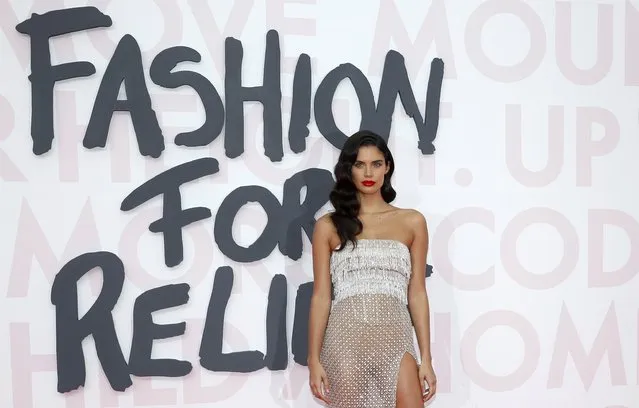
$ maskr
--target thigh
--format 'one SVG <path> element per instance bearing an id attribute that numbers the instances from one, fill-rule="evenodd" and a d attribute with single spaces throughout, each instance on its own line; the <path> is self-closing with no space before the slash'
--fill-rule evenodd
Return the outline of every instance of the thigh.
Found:
<path id="1" fill-rule="evenodd" d="M 347 408 L 364 407 L 362 400 L 367 386 L 367 377 L 364 368 L 364 363 L 361 358 L 361 328 L 356 325 L 336 324 L 338 321 L 334 319 L 327 329 L 320 360 L 327 374 L 329 386 L 328 398 L 332 407 L 342 407 Z"/>
<path id="2" fill-rule="evenodd" d="M 413 356 L 409 353 L 405 353 L 401 360 L 398 376 L 397 385 L 396 408 L 410 408 L 423 407 L 422 393 L 418 373 L 418 369 L 417 364 Z"/>
<path id="3" fill-rule="evenodd" d="M 362 400 L 364 397 L 367 385 L 365 372 L 362 371 L 361 363 L 352 355 L 342 354 L 333 358 L 325 358 L 324 367 L 327 374 L 329 386 L 328 398 L 330 402 L 330 406 L 348 408 L 363 407 Z"/>

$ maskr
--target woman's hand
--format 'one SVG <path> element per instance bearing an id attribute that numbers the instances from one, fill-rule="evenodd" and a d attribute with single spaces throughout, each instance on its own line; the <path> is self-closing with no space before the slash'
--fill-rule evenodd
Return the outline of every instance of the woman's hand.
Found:
<path id="1" fill-rule="evenodd" d="M 422 388 L 422 395 L 424 403 L 432 399 L 436 392 L 436 385 L 437 379 L 431 363 L 429 362 L 422 362 L 422 363 L 419 369 L 419 375 L 420 381 Z"/>
<path id="2" fill-rule="evenodd" d="M 323 401 L 328 404 L 329 403 L 328 398 L 329 387 L 328 380 L 326 373 L 319 361 L 315 362 L 309 363 L 308 367 L 309 371 L 309 384 L 312 392 L 315 397 Z"/>

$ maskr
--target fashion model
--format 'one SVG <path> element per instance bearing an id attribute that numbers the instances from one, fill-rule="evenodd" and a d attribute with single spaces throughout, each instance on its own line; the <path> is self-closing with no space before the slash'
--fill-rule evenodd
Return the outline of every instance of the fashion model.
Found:
<path id="1" fill-rule="evenodd" d="M 313 395 L 331 407 L 402 408 L 421 407 L 436 394 L 436 378 L 431 361 L 429 304 L 425 285 L 426 261 L 429 240 L 426 220 L 418 210 L 398 208 L 390 204 L 397 194 L 390 184 L 395 165 L 385 140 L 371 131 L 359 131 L 346 140 L 334 170 L 336 182 L 329 196 L 335 211 L 321 217 L 315 224 L 312 239 L 314 284 L 310 310 L 308 355 L 309 383 Z M 419 359 L 414 344 L 415 334 L 419 349 Z"/>

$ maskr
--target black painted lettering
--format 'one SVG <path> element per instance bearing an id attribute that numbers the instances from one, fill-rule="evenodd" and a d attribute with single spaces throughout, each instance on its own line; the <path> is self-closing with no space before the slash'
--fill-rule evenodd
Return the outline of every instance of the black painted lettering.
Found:
<path id="1" fill-rule="evenodd" d="M 133 320 L 133 332 L 129 364 L 131 374 L 138 376 L 150 376 L 179 377 L 184 376 L 192 370 L 192 366 L 190 362 L 174 359 L 151 359 L 153 343 L 154 339 L 165 339 L 185 334 L 186 322 L 159 325 L 153 321 L 152 312 L 186 304 L 188 300 L 189 284 L 167 285 L 146 291 L 137 298 L 134 305 Z"/>
<path id="2" fill-rule="evenodd" d="M 154 83 L 166 88 L 173 89 L 183 86 L 190 86 L 198 95 L 203 104 L 205 115 L 204 124 L 198 129 L 176 135 L 175 144 L 179 146 L 198 147 L 207 145 L 214 141 L 221 132 L 224 125 L 224 108 L 222 100 L 216 89 L 207 78 L 198 73 L 190 71 L 183 71 L 171 72 L 179 63 L 188 61 L 193 62 L 201 62 L 201 55 L 195 50 L 184 45 L 167 49 L 159 53 L 152 62 L 150 70 L 150 77 Z"/>
<path id="3" fill-rule="evenodd" d="M 294 73 L 292 102 L 289 126 L 289 143 L 291 150 L 295 153 L 302 153 L 306 148 L 306 138 L 309 134 L 308 125 L 310 121 L 311 105 L 311 87 L 312 83 L 311 76 L 311 64 L 310 57 L 306 54 L 301 54 L 298 59 Z"/>
<path id="4" fill-rule="evenodd" d="M 201 366 L 207 370 L 221 372 L 240 372 L 244 373 L 256 371 L 265 367 L 264 354 L 256 350 L 226 353 L 222 352 L 224 332 L 224 322 L 225 312 L 231 292 L 234 278 L 232 269 L 228 267 L 219 267 L 215 275 L 214 282 L 205 322 L 199 354 Z"/>
<path id="5" fill-rule="evenodd" d="M 282 229 L 283 235 L 280 240 L 280 252 L 294 260 L 300 259 L 303 252 L 303 242 L 302 231 L 311 239 L 315 222 L 315 215 L 328 201 L 329 194 L 334 182 L 331 172 L 327 170 L 311 168 L 297 173 L 284 182 L 283 195 L 283 210 L 281 214 L 286 218 L 282 223 L 286 227 Z M 306 186 L 306 195 L 304 201 L 300 205 L 301 193 Z"/>
<path id="6" fill-rule="evenodd" d="M 361 114 L 361 120 L 360 129 L 372 129 L 375 125 L 374 121 L 375 117 L 375 101 L 371 86 L 365 75 L 356 67 L 352 63 L 347 63 L 339 66 L 329 72 L 319 85 L 315 96 L 314 105 L 315 120 L 317 124 L 318 129 L 325 139 L 335 147 L 341 149 L 347 137 L 337 126 L 333 115 L 332 106 L 334 96 L 338 86 L 344 79 L 349 79 L 354 88 L 359 102 Z M 387 140 L 387 135 L 380 135 L 386 138 Z"/>
<path id="7" fill-rule="evenodd" d="M 225 135 L 225 147 L 227 157 L 232 158 L 240 156 L 244 151 L 244 101 L 256 101 L 262 103 L 263 107 L 264 147 L 266 156 L 273 162 L 279 161 L 283 158 L 281 101 L 280 56 L 279 37 L 277 31 L 269 30 L 266 37 L 266 45 L 265 60 L 262 86 L 249 87 L 242 85 L 242 68 L 243 50 L 241 42 L 233 38 L 227 38 L 225 50 L 225 98 L 226 112 Z"/>
<path id="8" fill-rule="evenodd" d="M 291 347 L 294 361 L 298 364 L 305 366 L 307 365 L 308 349 L 308 343 L 309 317 L 311 300 L 313 289 L 313 281 L 300 285 L 297 291 L 295 302 L 295 307 L 294 320 L 292 334 Z"/>
<path id="9" fill-rule="evenodd" d="M 272 252 L 279 240 L 283 217 L 280 203 L 274 195 L 267 189 L 261 186 L 244 186 L 234 190 L 224 199 L 217 212 L 214 229 L 214 237 L 221 251 L 232 260 L 239 262 L 253 262 L 264 258 Z M 249 202 L 258 202 L 267 214 L 267 221 L 265 229 L 257 240 L 248 247 L 239 246 L 234 240 L 232 228 L 237 214 L 242 207 Z"/>
<path id="10" fill-rule="evenodd" d="M 85 148 L 105 147 L 113 114 L 117 111 L 125 111 L 129 112 L 135 132 L 140 154 L 156 158 L 160 156 L 165 147 L 163 134 L 158 122 L 146 84 L 142 62 L 141 51 L 137 42 L 131 35 L 125 35 L 118 44 L 102 78 L 87 128 L 83 144 Z M 126 100 L 118 100 L 118 93 L 123 83 L 126 93 Z"/>
<path id="11" fill-rule="evenodd" d="M 96 252 L 83 254 L 67 262 L 55 277 L 51 291 L 51 302 L 55 305 L 56 317 L 56 355 L 58 379 L 58 392 L 68 392 L 84 385 L 86 374 L 85 361 L 82 346 L 83 339 L 91 335 L 95 343 L 97 355 L 108 381 L 114 390 L 123 391 L 132 385 L 128 367 L 119 344 L 112 314 L 113 309 L 121 293 L 125 275 L 123 263 L 116 255 L 109 252 Z M 79 318 L 77 281 L 94 268 L 102 269 L 103 286 L 95 302 L 82 318 Z"/>
<path id="12" fill-rule="evenodd" d="M 53 104 L 53 90 L 56 82 L 72 78 L 87 77 L 97 72 L 93 64 L 87 61 L 68 63 L 52 66 L 51 61 L 49 38 L 75 32 L 103 27 L 110 27 L 112 23 L 111 18 L 104 14 L 94 7 L 78 7 L 51 11 L 41 15 L 35 13 L 29 18 L 16 26 L 16 31 L 30 36 L 31 42 L 31 73 L 29 77 L 31 84 L 32 103 L 31 110 L 31 134 L 33 145 L 33 154 L 38 155 L 46 153 L 51 149 L 54 137 Z"/>
<path id="13" fill-rule="evenodd" d="M 219 171 L 218 161 L 212 158 L 201 158 L 174 167 L 152 178 L 137 188 L 124 199 L 121 205 L 121 211 L 129 211 L 148 201 L 152 198 L 159 195 L 163 195 L 163 217 L 150 224 L 149 231 L 163 233 L 164 245 L 165 264 L 170 267 L 179 265 L 183 260 L 183 241 L 182 228 L 194 222 L 211 217 L 211 211 L 204 207 L 195 207 L 187 209 L 182 209 L 180 188 L 182 184 L 213 174 Z"/>
<path id="14" fill-rule="evenodd" d="M 268 298 L 266 318 L 266 346 L 265 365 L 270 370 L 282 370 L 286 369 L 288 362 L 288 350 L 286 317 L 287 307 L 287 281 L 285 276 L 281 274 L 276 274 L 272 279 L 269 291 Z"/>
<path id="15" fill-rule="evenodd" d="M 432 61 L 426 98 L 425 115 L 423 119 L 419 110 L 406 69 L 403 56 L 395 51 L 389 51 L 386 57 L 381 83 L 376 113 L 375 124 L 371 129 L 385 136 L 390 134 L 392 120 L 396 99 L 398 95 L 407 115 L 413 119 L 418 135 L 418 146 L 423 154 L 433 154 L 435 150 L 433 143 L 436 136 L 439 120 L 439 113 L 441 92 L 443 77 L 443 63 L 440 58 Z"/>

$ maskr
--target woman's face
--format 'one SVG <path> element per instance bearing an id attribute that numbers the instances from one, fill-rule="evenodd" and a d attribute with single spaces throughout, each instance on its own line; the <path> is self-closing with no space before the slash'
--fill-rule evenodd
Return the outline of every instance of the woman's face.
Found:
<path id="1" fill-rule="evenodd" d="M 357 189 L 364 194 L 368 194 L 375 193 L 380 190 L 383 184 L 385 174 L 389 171 L 389 167 L 385 160 L 383 153 L 375 146 L 363 146 L 359 148 L 356 160 L 352 167 L 352 179 Z"/>

